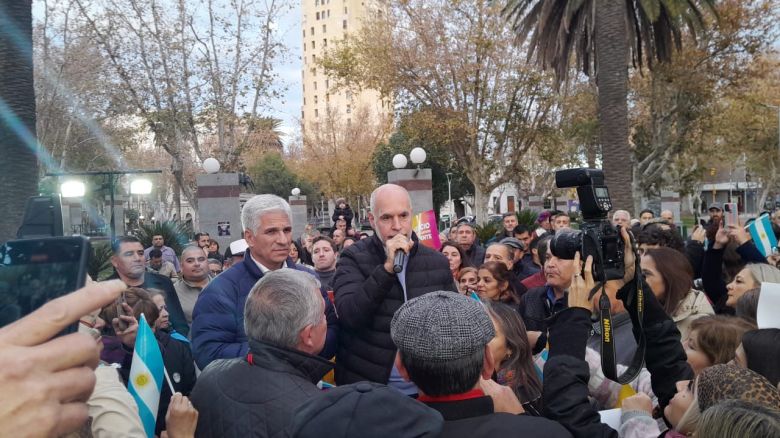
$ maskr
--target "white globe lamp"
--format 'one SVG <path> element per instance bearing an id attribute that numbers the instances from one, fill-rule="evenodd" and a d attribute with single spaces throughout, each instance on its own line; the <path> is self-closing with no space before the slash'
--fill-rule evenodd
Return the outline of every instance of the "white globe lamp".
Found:
<path id="1" fill-rule="evenodd" d="M 426 159 L 427 155 L 424 149 L 420 147 L 415 147 L 410 153 L 410 158 L 413 164 L 419 165 L 423 163 Z"/>
<path id="2" fill-rule="evenodd" d="M 405 155 L 401 154 L 397 154 L 393 157 L 392 162 L 393 166 L 397 169 L 401 169 L 406 167 L 407 163 L 407 159 Z"/>
<path id="3" fill-rule="evenodd" d="M 202 166 L 205 171 L 210 174 L 217 173 L 220 169 L 220 165 L 219 161 L 214 158 L 208 158 L 203 161 Z"/>
<path id="4" fill-rule="evenodd" d="M 81 181 L 75 180 L 70 180 L 62 183 L 60 187 L 60 191 L 62 196 L 68 198 L 79 198 L 85 195 L 86 188 L 85 184 Z"/>
<path id="5" fill-rule="evenodd" d="M 291 194 L 296 197 L 300 195 L 301 191 L 298 187 L 296 187 L 291 190 Z"/>

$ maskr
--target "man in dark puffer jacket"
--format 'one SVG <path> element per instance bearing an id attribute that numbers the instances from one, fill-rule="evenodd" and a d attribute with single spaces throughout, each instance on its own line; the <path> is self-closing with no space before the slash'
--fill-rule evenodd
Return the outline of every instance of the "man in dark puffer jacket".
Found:
<path id="1" fill-rule="evenodd" d="M 403 380 L 393 366 L 396 348 L 390 336 L 390 322 L 395 312 L 404 302 L 429 292 L 440 290 L 456 291 L 447 259 L 440 253 L 420 244 L 411 230 L 412 211 L 409 193 L 400 186 L 389 184 L 377 188 L 371 196 L 371 211 L 368 218 L 376 233 L 372 237 L 357 242 L 344 251 L 339 260 L 334 280 L 335 301 L 339 322 L 339 339 L 336 356 L 336 382 L 340 385 L 366 380 L 395 387 L 408 394 L 416 394 L 416 388 Z M 408 253 L 403 271 L 397 274 L 393 272 L 393 259 L 396 249 Z"/>
<path id="2" fill-rule="evenodd" d="M 327 324 L 324 312 L 325 302 L 320 294 L 318 281 L 308 273 L 287 269 L 268 272 L 252 289 L 247 299 L 244 314 L 245 329 L 249 340 L 249 352 L 245 357 L 215 360 L 201 374 L 191 395 L 192 403 L 199 413 L 196 437 L 268 437 L 281 436 L 302 403 L 323 394 L 315 385 L 332 367 L 331 363 L 317 355 L 325 344 Z"/>

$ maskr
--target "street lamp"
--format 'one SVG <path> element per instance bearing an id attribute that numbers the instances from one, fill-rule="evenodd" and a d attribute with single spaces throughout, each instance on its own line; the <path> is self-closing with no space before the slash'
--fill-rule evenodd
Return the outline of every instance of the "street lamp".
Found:
<path id="1" fill-rule="evenodd" d="M 448 183 L 448 213 L 449 211 L 448 220 L 448 227 L 451 228 L 452 224 L 453 213 L 453 209 L 451 193 L 451 181 L 452 173 L 447 171 L 446 175 Z"/>
<path id="2" fill-rule="evenodd" d="M 401 154 L 397 154 L 393 157 L 392 162 L 393 166 L 397 169 L 402 169 L 406 167 L 407 163 L 407 159 L 405 155 Z"/>
<path id="3" fill-rule="evenodd" d="M 301 191 L 298 187 L 296 187 L 291 190 L 291 191 L 292 196 L 298 197 L 300 195 Z"/>
<path id="4" fill-rule="evenodd" d="M 45 174 L 49 176 L 106 176 L 108 181 L 105 187 L 108 188 L 110 196 L 110 229 L 112 242 L 115 238 L 116 234 L 114 211 L 116 177 L 129 174 L 143 174 L 162 173 L 162 170 L 126 170 L 124 171 L 95 171 L 73 172 L 50 172 Z M 64 182 L 61 186 L 61 194 L 65 197 L 82 197 L 86 191 L 83 182 L 73 180 Z M 131 182 L 131 193 L 133 193 L 133 184 L 139 184 L 135 187 L 139 190 L 148 190 L 147 194 L 151 192 L 151 181 L 139 179 Z"/>
<path id="5" fill-rule="evenodd" d="M 136 179 L 131 182 L 130 187 L 130 193 L 136 195 L 147 195 L 151 193 L 153 186 L 151 181 L 147 179 Z"/>
<path id="6" fill-rule="evenodd" d="M 82 181 L 74 180 L 68 180 L 61 184 L 60 189 L 61 195 L 66 198 L 80 198 L 84 196 L 86 189 L 85 185 Z"/>
<path id="7" fill-rule="evenodd" d="M 416 147 L 410 151 L 410 158 L 413 164 L 417 164 L 418 166 L 423 163 L 426 159 L 427 155 L 424 149 L 420 147 Z"/>
<path id="8" fill-rule="evenodd" d="M 217 173 L 220 169 L 220 165 L 219 161 L 214 158 L 208 158 L 203 161 L 202 166 L 205 171 L 210 174 Z"/>

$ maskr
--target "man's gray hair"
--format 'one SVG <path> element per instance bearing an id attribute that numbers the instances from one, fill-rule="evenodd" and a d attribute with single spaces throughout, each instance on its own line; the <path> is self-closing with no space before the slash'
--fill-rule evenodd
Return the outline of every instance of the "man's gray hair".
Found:
<path id="1" fill-rule="evenodd" d="M 295 348 L 298 343 L 300 331 L 308 325 L 317 325 L 323 317 L 322 304 L 323 299 L 319 292 L 320 283 L 312 274 L 288 268 L 283 268 L 265 274 L 253 287 L 247 298 L 244 311 L 244 328 L 248 338 L 269 343 L 286 348 Z"/>
<path id="2" fill-rule="evenodd" d="M 261 217 L 265 214 L 271 212 L 284 212 L 288 217 L 292 224 L 292 213 L 289 205 L 283 198 L 270 194 L 261 194 L 253 197 L 244 204 L 241 215 L 242 226 L 243 230 L 249 230 L 255 233 L 260 225 Z"/>

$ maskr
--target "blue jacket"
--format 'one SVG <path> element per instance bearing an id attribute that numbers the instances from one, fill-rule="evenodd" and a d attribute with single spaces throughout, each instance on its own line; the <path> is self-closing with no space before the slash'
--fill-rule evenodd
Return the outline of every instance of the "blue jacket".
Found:
<path id="1" fill-rule="evenodd" d="M 193 353 L 198 367 L 203 369 L 215 359 L 244 357 L 248 352 L 248 340 L 244 330 L 244 310 L 245 302 L 250 291 L 263 274 L 247 252 L 244 261 L 235 265 L 212 280 L 199 296 L 193 311 L 193 318 L 191 332 Z M 330 359 L 335 353 L 338 329 L 336 314 L 326 292 L 321 289 L 326 305 L 326 313 L 328 328 L 325 346 L 319 356 Z M 313 271 L 288 259 L 285 266 L 315 275 Z"/>

